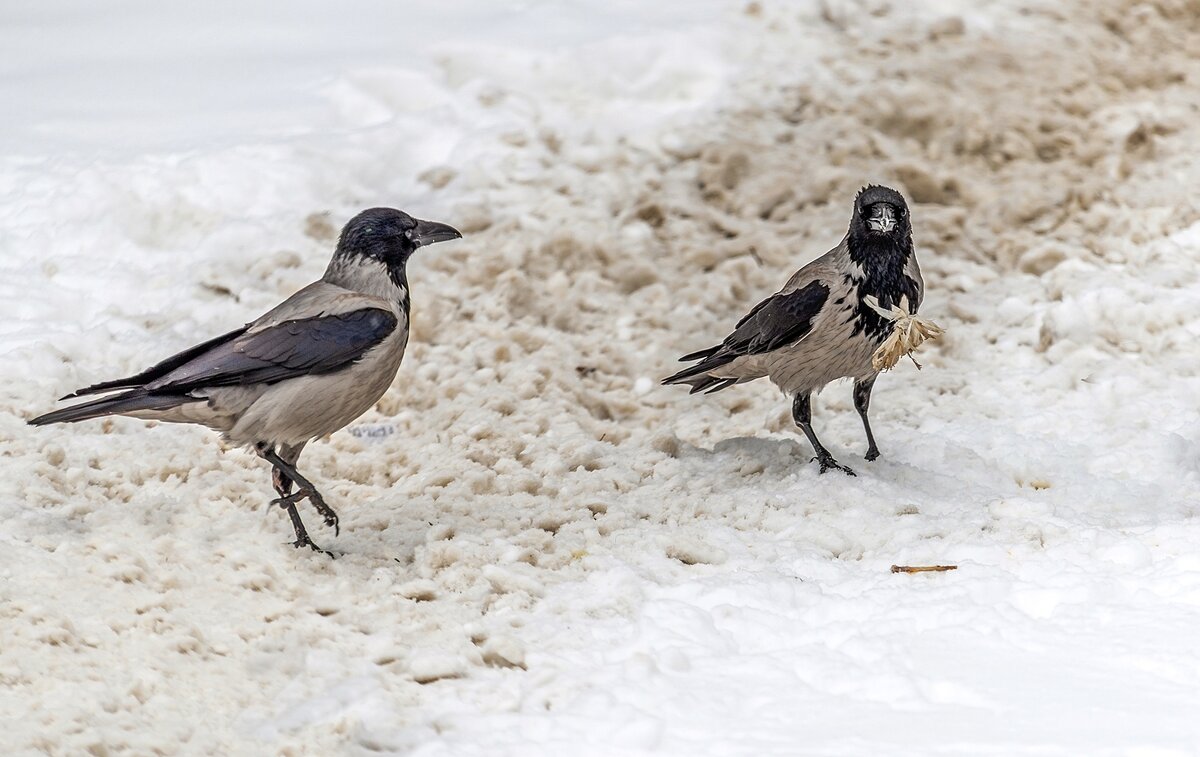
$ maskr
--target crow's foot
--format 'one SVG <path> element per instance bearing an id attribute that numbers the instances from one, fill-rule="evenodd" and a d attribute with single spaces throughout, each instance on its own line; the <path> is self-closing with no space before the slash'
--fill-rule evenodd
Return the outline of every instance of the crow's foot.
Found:
<path id="1" fill-rule="evenodd" d="M 826 454 L 825 456 L 819 455 L 811 459 L 818 462 L 820 467 L 820 474 L 825 474 L 830 468 L 839 470 L 850 476 L 856 476 L 856 473 L 850 468 L 837 462 L 831 455 Z"/>
<path id="2" fill-rule="evenodd" d="M 296 502 L 308 497 L 308 491 L 303 489 L 292 494 L 272 500 L 271 504 L 280 506 L 286 511 L 292 523 L 296 537 L 292 545 L 297 548 L 307 547 L 316 552 L 323 553 L 331 558 L 335 558 L 334 554 L 321 548 L 311 540 L 296 508 Z"/>
<path id="3" fill-rule="evenodd" d="M 322 517 L 326 526 L 334 528 L 336 536 L 340 534 L 339 516 L 324 500 L 320 493 L 314 489 L 300 488 L 295 493 L 271 501 L 271 505 L 278 505 L 285 509 L 292 508 L 300 501 L 307 499 Z"/>
<path id="4" fill-rule="evenodd" d="M 326 526 L 331 527 L 335 530 L 335 536 L 340 535 L 339 517 L 335 511 L 326 503 L 320 493 L 314 489 L 310 490 L 305 490 L 308 496 L 309 501 L 322 517 Z"/>
<path id="5" fill-rule="evenodd" d="M 320 547 L 316 544 L 305 534 L 301 537 L 296 539 L 292 544 L 293 547 L 298 548 L 308 547 L 315 552 L 323 554 L 327 556 L 331 559 L 336 559 L 336 555 L 329 551 Z"/>

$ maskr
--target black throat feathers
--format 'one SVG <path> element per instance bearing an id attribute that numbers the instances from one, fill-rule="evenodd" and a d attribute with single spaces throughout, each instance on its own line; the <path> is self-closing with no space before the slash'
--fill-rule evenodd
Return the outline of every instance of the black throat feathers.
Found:
<path id="1" fill-rule="evenodd" d="M 918 289 L 916 281 L 908 275 L 906 269 L 913 250 L 911 234 L 899 239 L 890 236 L 852 235 L 847 241 L 850 259 L 862 270 L 861 274 L 846 274 L 847 283 L 855 287 L 858 301 L 855 316 L 854 334 L 864 333 L 878 341 L 885 339 L 891 329 L 891 322 L 883 318 L 864 302 L 867 295 L 874 296 L 882 308 L 887 309 L 900 305 L 901 297 L 907 297 L 909 312 L 915 312 L 918 305 Z"/>

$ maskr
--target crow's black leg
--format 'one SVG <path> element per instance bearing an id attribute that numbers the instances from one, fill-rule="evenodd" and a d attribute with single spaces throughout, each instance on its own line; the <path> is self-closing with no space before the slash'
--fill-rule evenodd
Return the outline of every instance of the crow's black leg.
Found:
<path id="1" fill-rule="evenodd" d="M 314 507 L 323 518 L 326 525 L 335 528 L 335 535 L 340 534 L 339 518 L 336 513 L 325 501 L 316 487 L 296 470 L 295 463 L 304 446 L 294 447 L 284 447 L 281 454 L 275 453 L 273 449 L 267 449 L 265 453 L 260 450 L 260 455 L 273 464 L 281 477 L 295 482 L 299 488 L 297 494 L 305 495 L 296 499 L 306 498 Z"/>
<path id="2" fill-rule="evenodd" d="M 278 505 L 287 511 L 297 537 L 293 545 L 297 547 L 307 546 L 314 550 L 333 556 L 332 554 L 316 545 L 309 536 L 298 513 L 296 503 L 307 498 L 325 518 L 326 524 L 334 526 L 337 534 L 337 515 L 323 500 L 312 484 L 295 470 L 294 460 L 298 458 L 302 446 L 297 448 L 284 448 L 284 455 L 277 454 L 273 448 L 260 444 L 255 447 L 258 454 L 273 465 L 272 482 L 280 497 L 272 501 L 272 505 Z M 290 494 L 293 482 L 297 483 L 300 489 L 294 494 Z M 284 457 L 292 458 L 291 463 Z"/>
<path id="3" fill-rule="evenodd" d="M 810 393 L 804 393 L 795 395 L 793 406 L 793 419 L 805 434 L 814 449 L 816 455 L 813 459 L 819 463 L 821 474 L 825 473 L 829 468 L 834 468 L 852 476 L 856 475 L 853 470 L 837 462 L 819 441 L 812 428 L 811 421 L 811 412 Z"/>
<path id="4" fill-rule="evenodd" d="M 306 546 L 315 551 L 334 557 L 332 553 L 320 547 L 311 540 L 299 515 L 295 503 L 307 495 L 303 490 L 299 492 L 273 500 L 271 504 L 278 504 L 285 509 L 291 520 L 297 539 L 293 543 L 293 547 L 300 548 Z"/>
<path id="5" fill-rule="evenodd" d="M 290 494 L 293 484 L 293 480 L 277 468 L 272 465 L 272 482 L 274 487 L 281 498 L 286 497 Z"/>
<path id="6" fill-rule="evenodd" d="M 286 511 L 290 518 L 297 538 L 292 546 L 299 547 L 307 546 L 313 550 L 333 555 L 315 544 L 308 535 L 295 504 L 306 495 L 302 492 L 295 495 L 290 494 L 293 484 L 292 479 L 276 467 L 272 466 L 272 483 L 280 497 L 271 501 L 271 505 L 278 505 Z"/>
<path id="7" fill-rule="evenodd" d="M 865 460 L 872 461 L 878 458 L 880 454 L 868 420 L 868 410 L 870 402 L 871 394 L 876 377 L 872 376 L 868 379 L 860 381 L 855 381 L 853 394 L 855 406 L 862 419 L 868 443 L 868 450 L 865 456 Z"/>

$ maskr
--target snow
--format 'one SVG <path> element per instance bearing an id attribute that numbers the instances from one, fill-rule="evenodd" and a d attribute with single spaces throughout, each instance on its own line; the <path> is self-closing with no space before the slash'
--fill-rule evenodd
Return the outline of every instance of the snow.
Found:
<path id="1" fill-rule="evenodd" d="M 1185 3 L 924 2 L 396 3 L 294 4 L 288 13 L 226 2 L 196 6 L 57 0 L 0 7 L 0 292 L 5 380 L 0 387 L 0 745 L 5 753 L 553 755 L 1191 754 L 1200 752 L 1200 524 L 1197 374 L 1200 139 L 1200 35 Z M 199 428 L 120 420 L 35 429 L 23 423 L 78 386 L 131 371 L 254 317 L 322 272 L 338 227 L 359 208 L 387 204 L 458 226 L 467 236 L 413 259 L 415 333 L 397 382 L 371 414 L 306 451 L 301 463 L 343 517 L 337 538 L 308 516 L 315 540 L 342 555 L 334 561 L 292 549 L 263 464 Z M 923 312 L 949 331 L 878 382 L 871 414 L 884 457 L 870 464 L 846 384 L 830 386 L 814 403 L 817 433 L 859 476 L 819 475 L 783 397 L 764 383 L 697 398 L 656 381 L 841 236 L 854 190 L 868 181 L 891 182 L 909 195 L 928 293 Z M 893 574 L 891 565 L 958 565 L 944 573 Z"/>

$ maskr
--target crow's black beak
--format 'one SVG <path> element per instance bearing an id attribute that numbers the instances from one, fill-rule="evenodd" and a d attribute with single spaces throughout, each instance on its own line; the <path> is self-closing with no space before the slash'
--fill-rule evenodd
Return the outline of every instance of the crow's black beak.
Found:
<path id="1" fill-rule="evenodd" d="M 406 233 L 414 245 L 418 247 L 461 238 L 461 234 L 451 226 L 437 222 L 418 220 L 416 226 Z"/>
<path id="2" fill-rule="evenodd" d="M 878 233 L 890 233 L 897 224 L 897 220 L 896 213 L 892 206 L 884 202 L 876 203 L 872 210 L 872 215 L 867 219 L 867 223 L 871 231 Z"/>

